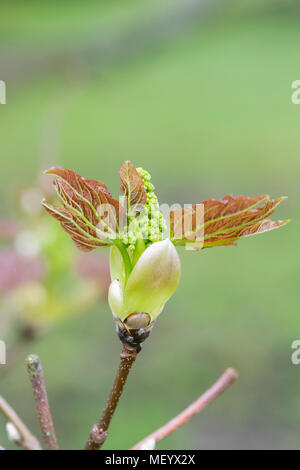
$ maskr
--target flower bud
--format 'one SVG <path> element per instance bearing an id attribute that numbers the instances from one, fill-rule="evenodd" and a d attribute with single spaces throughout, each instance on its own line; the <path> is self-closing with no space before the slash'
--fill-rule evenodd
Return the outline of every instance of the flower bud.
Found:
<path id="1" fill-rule="evenodd" d="M 166 302 L 173 294 L 178 287 L 180 276 L 180 261 L 176 250 L 171 241 L 167 240 L 156 242 L 150 245 L 142 254 L 135 265 L 125 285 L 124 267 L 122 259 L 118 249 L 113 247 L 111 251 L 111 272 L 112 282 L 109 291 L 109 304 L 113 314 L 121 320 L 126 325 L 128 319 L 128 327 L 136 329 L 140 328 L 144 328 L 154 321 L 161 312 Z"/>
<path id="2" fill-rule="evenodd" d="M 117 318 L 122 318 L 123 314 L 123 292 L 119 281 L 120 280 L 114 279 L 110 285 L 108 295 L 108 302 L 114 316 L 119 317 Z"/>
<path id="3" fill-rule="evenodd" d="M 119 250 L 116 246 L 112 246 L 110 252 L 110 269 L 111 281 L 118 280 L 123 289 L 125 283 L 125 271 L 123 259 Z"/>
<path id="4" fill-rule="evenodd" d="M 158 316 L 167 300 L 171 297 L 178 287 L 180 276 L 180 261 L 176 249 L 170 240 L 167 239 L 163 241 L 156 242 L 151 245 L 143 252 L 132 271 L 125 288 L 124 293 L 124 316 L 126 317 L 133 312 L 145 312 L 150 315 L 152 321 Z"/>

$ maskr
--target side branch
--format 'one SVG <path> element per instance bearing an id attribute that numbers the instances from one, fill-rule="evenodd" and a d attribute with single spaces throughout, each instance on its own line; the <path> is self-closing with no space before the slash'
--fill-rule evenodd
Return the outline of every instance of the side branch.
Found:
<path id="1" fill-rule="evenodd" d="M 43 369 L 38 356 L 34 355 L 30 355 L 27 359 L 27 368 L 31 383 L 35 400 L 41 429 L 44 441 L 46 445 L 48 450 L 58 450 L 58 446 L 55 432 L 47 395 L 43 374 Z"/>
<path id="2" fill-rule="evenodd" d="M 149 443 L 155 444 L 174 432 L 213 401 L 217 397 L 221 394 L 231 385 L 236 381 L 238 377 L 237 373 L 233 368 L 228 368 L 213 386 L 209 389 L 194 402 L 178 415 L 165 425 L 157 430 L 135 445 L 131 450 L 140 450 L 147 447 Z"/>
<path id="3" fill-rule="evenodd" d="M 137 356 L 139 350 L 139 346 L 130 346 L 124 343 L 123 346 L 123 350 L 120 356 L 120 363 L 115 380 L 105 407 L 101 416 L 97 424 L 94 425 L 90 433 L 90 435 L 85 447 L 85 450 L 99 450 L 102 446 L 106 439 L 108 434 L 108 429 L 112 418 L 117 406 L 131 368 Z"/>
<path id="4" fill-rule="evenodd" d="M 13 425 L 15 429 L 17 434 L 17 438 L 13 439 L 15 443 L 22 447 L 23 449 L 28 450 L 42 450 L 41 446 L 38 440 L 30 431 L 17 414 L 14 410 L 6 401 L 1 395 L 0 397 L 0 411 L 4 416 L 7 420 L 7 421 Z"/>

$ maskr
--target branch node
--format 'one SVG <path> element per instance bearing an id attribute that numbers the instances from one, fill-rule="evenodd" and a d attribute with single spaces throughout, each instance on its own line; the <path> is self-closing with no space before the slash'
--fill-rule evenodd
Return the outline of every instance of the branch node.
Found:
<path id="1" fill-rule="evenodd" d="M 100 445 L 102 445 L 105 441 L 108 435 L 108 431 L 103 431 L 103 429 L 98 429 L 97 424 L 95 424 L 91 432 L 91 439 L 96 443 Z"/>

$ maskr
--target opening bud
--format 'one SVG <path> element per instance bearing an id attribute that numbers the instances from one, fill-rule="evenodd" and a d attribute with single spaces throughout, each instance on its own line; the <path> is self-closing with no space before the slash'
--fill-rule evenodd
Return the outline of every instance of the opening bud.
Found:
<path id="1" fill-rule="evenodd" d="M 110 307 L 116 320 L 119 331 L 123 331 L 123 337 L 126 333 L 134 338 L 129 342 L 133 343 L 135 336 L 137 344 L 143 336 L 148 337 L 154 322 L 163 309 L 164 305 L 177 289 L 179 283 L 181 267 L 179 258 L 176 250 L 172 242 L 168 239 L 153 243 L 142 253 L 132 270 L 126 282 L 125 280 L 124 269 L 124 265 L 121 254 L 116 247 L 112 247 L 110 260 L 111 264 L 111 275 L 112 281 L 109 290 L 109 294 L 108 298 Z"/>

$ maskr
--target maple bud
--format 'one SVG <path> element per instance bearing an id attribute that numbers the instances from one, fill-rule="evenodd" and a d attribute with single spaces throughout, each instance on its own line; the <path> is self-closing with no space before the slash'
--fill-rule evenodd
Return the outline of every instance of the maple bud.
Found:
<path id="1" fill-rule="evenodd" d="M 58 168 L 52 168 L 45 173 L 54 175 L 54 185 L 61 202 L 61 206 L 54 206 L 44 201 L 42 203 L 46 211 L 57 220 L 79 249 L 83 251 L 91 251 L 98 247 L 111 247 L 110 267 L 111 277 L 108 300 L 116 322 L 120 338 L 125 342 L 137 345 L 148 336 L 155 320 L 162 310 L 165 304 L 177 288 L 180 276 L 180 263 L 175 246 L 179 246 L 195 250 L 200 250 L 211 247 L 235 245 L 239 239 L 266 232 L 286 225 L 290 220 L 272 220 L 270 217 L 284 198 L 271 199 L 267 194 L 252 197 L 227 195 L 220 200 L 210 199 L 182 208 L 171 210 L 169 216 L 169 238 L 165 240 L 166 224 L 155 193 L 150 174 L 142 168 L 137 168 L 129 161 L 124 161 L 119 171 L 121 182 L 122 199 L 118 200 L 113 197 L 106 186 L 100 181 L 84 178 L 73 170 Z"/>
<path id="2" fill-rule="evenodd" d="M 150 331 L 156 318 L 161 312 L 167 300 L 171 297 L 178 287 L 180 276 L 180 261 L 176 250 L 172 242 L 169 239 L 151 244 L 141 255 L 133 268 L 129 277 L 125 284 L 124 267 L 123 261 L 118 249 L 112 246 L 110 259 L 112 282 L 109 289 L 108 301 L 119 328 L 125 335 L 128 342 L 128 335 L 133 338 L 130 342 L 139 342 L 143 341 Z"/>

